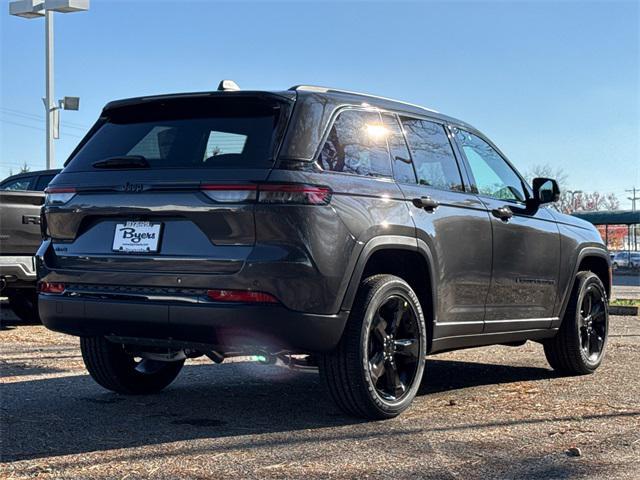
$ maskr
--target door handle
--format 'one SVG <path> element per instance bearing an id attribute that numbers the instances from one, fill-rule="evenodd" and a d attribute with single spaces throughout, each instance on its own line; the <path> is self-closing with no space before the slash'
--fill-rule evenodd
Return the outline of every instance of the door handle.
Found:
<path id="1" fill-rule="evenodd" d="M 423 209 L 427 211 L 432 212 L 439 206 L 439 202 L 438 202 L 430 197 L 421 197 L 412 199 L 412 202 L 415 207 Z"/>
<path id="2" fill-rule="evenodd" d="M 505 206 L 504 206 L 492 210 L 492 212 L 493 216 L 505 222 L 509 221 L 513 216 L 513 212 L 512 211 L 509 207 Z"/>

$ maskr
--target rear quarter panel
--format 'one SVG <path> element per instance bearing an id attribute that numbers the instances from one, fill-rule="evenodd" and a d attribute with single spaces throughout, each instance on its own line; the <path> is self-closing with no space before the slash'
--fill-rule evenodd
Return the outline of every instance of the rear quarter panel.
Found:
<path id="1" fill-rule="evenodd" d="M 277 182 L 296 182 L 329 186 L 333 192 L 330 204 L 326 207 L 269 207 L 256 212 L 256 236 L 258 245 L 264 242 L 274 242 L 289 238 L 295 241 L 303 240 L 300 244 L 310 261 L 309 268 L 320 274 L 308 277 L 316 280 L 312 283 L 306 283 L 305 288 L 318 289 L 309 293 L 314 299 L 307 298 L 303 300 L 324 305 L 321 310 L 311 309 L 320 313 L 335 313 L 339 310 L 357 261 L 367 242 L 378 236 L 403 236 L 415 240 L 415 227 L 401 191 L 392 179 L 367 177 L 320 171 L 305 171 L 273 170 L 268 181 Z M 296 282 L 301 282 L 303 277 L 282 278 L 285 283 L 294 286 Z"/>

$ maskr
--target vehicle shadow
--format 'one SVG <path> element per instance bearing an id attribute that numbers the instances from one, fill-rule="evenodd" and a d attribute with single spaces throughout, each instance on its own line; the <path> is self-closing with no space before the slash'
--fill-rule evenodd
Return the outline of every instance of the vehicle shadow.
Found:
<path id="1" fill-rule="evenodd" d="M 174 384 L 158 395 L 148 396 L 122 396 L 103 390 L 86 375 L 61 377 L 1 384 L 3 402 L 2 415 L 3 445 L 1 457 L 4 462 L 132 447 L 196 439 L 231 437 L 355 425 L 367 422 L 343 415 L 332 403 L 315 373 L 291 371 L 283 368 L 245 363 L 232 363 L 219 365 L 187 365 Z M 549 378 L 551 373 L 543 369 L 490 365 L 456 361 L 430 360 L 422 394 L 485 384 Z"/>
<path id="2" fill-rule="evenodd" d="M 544 368 L 515 366 L 467 362 L 451 360 L 440 360 L 428 358 L 422 384 L 419 391 L 419 395 L 484 385 L 501 384 L 524 381 L 539 380 L 553 378 L 558 376 L 553 370 Z"/>

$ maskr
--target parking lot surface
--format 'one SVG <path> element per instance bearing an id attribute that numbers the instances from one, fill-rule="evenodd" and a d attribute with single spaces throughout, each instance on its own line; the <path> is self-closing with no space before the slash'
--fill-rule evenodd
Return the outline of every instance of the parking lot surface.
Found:
<path id="1" fill-rule="evenodd" d="M 397 419 L 381 422 L 364 422 L 342 415 L 328 398 L 316 374 L 246 362 L 215 364 L 200 360 L 188 362 L 177 381 L 158 396 L 125 397 L 105 391 L 92 381 L 83 368 L 77 339 L 49 332 L 40 326 L 9 327 L 0 331 L 1 453 L 0 477 L 13 478 L 302 478 L 431 478 L 435 479 L 540 478 L 638 479 L 640 468 L 640 317 L 611 317 L 611 338 L 604 366 L 593 376 L 561 378 L 548 368 L 540 345 L 530 342 L 519 348 L 497 346 L 437 355 L 429 358 L 422 390 L 411 409 Z"/>

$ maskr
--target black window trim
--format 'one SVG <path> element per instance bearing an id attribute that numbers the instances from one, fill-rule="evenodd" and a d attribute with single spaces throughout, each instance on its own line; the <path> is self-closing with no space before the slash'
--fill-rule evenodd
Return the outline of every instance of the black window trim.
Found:
<path id="1" fill-rule="evenodd" d="M 395 167 L 396 157 L 392 156 L 388 136 L 386 141 L 390 156 L 392 169 L 392 176 L 394 181 L 399 184 L 404 185 L 419 185 L 417 173 L 411 152 L 410 146 L 409 146 L 404 129 L 400 120 L 400 116 L 397 112 L 389 111 L 382 111 L 380 115 L 388 115 L 394 118 L 399 128 L 409 157 L 408 159 L 412 170 L 414 174 L 415 183 L 410 183 L 402 182 L 397 179 L 395 173 Z M 383 122 L 384 125 L 384 119 Z"/>

